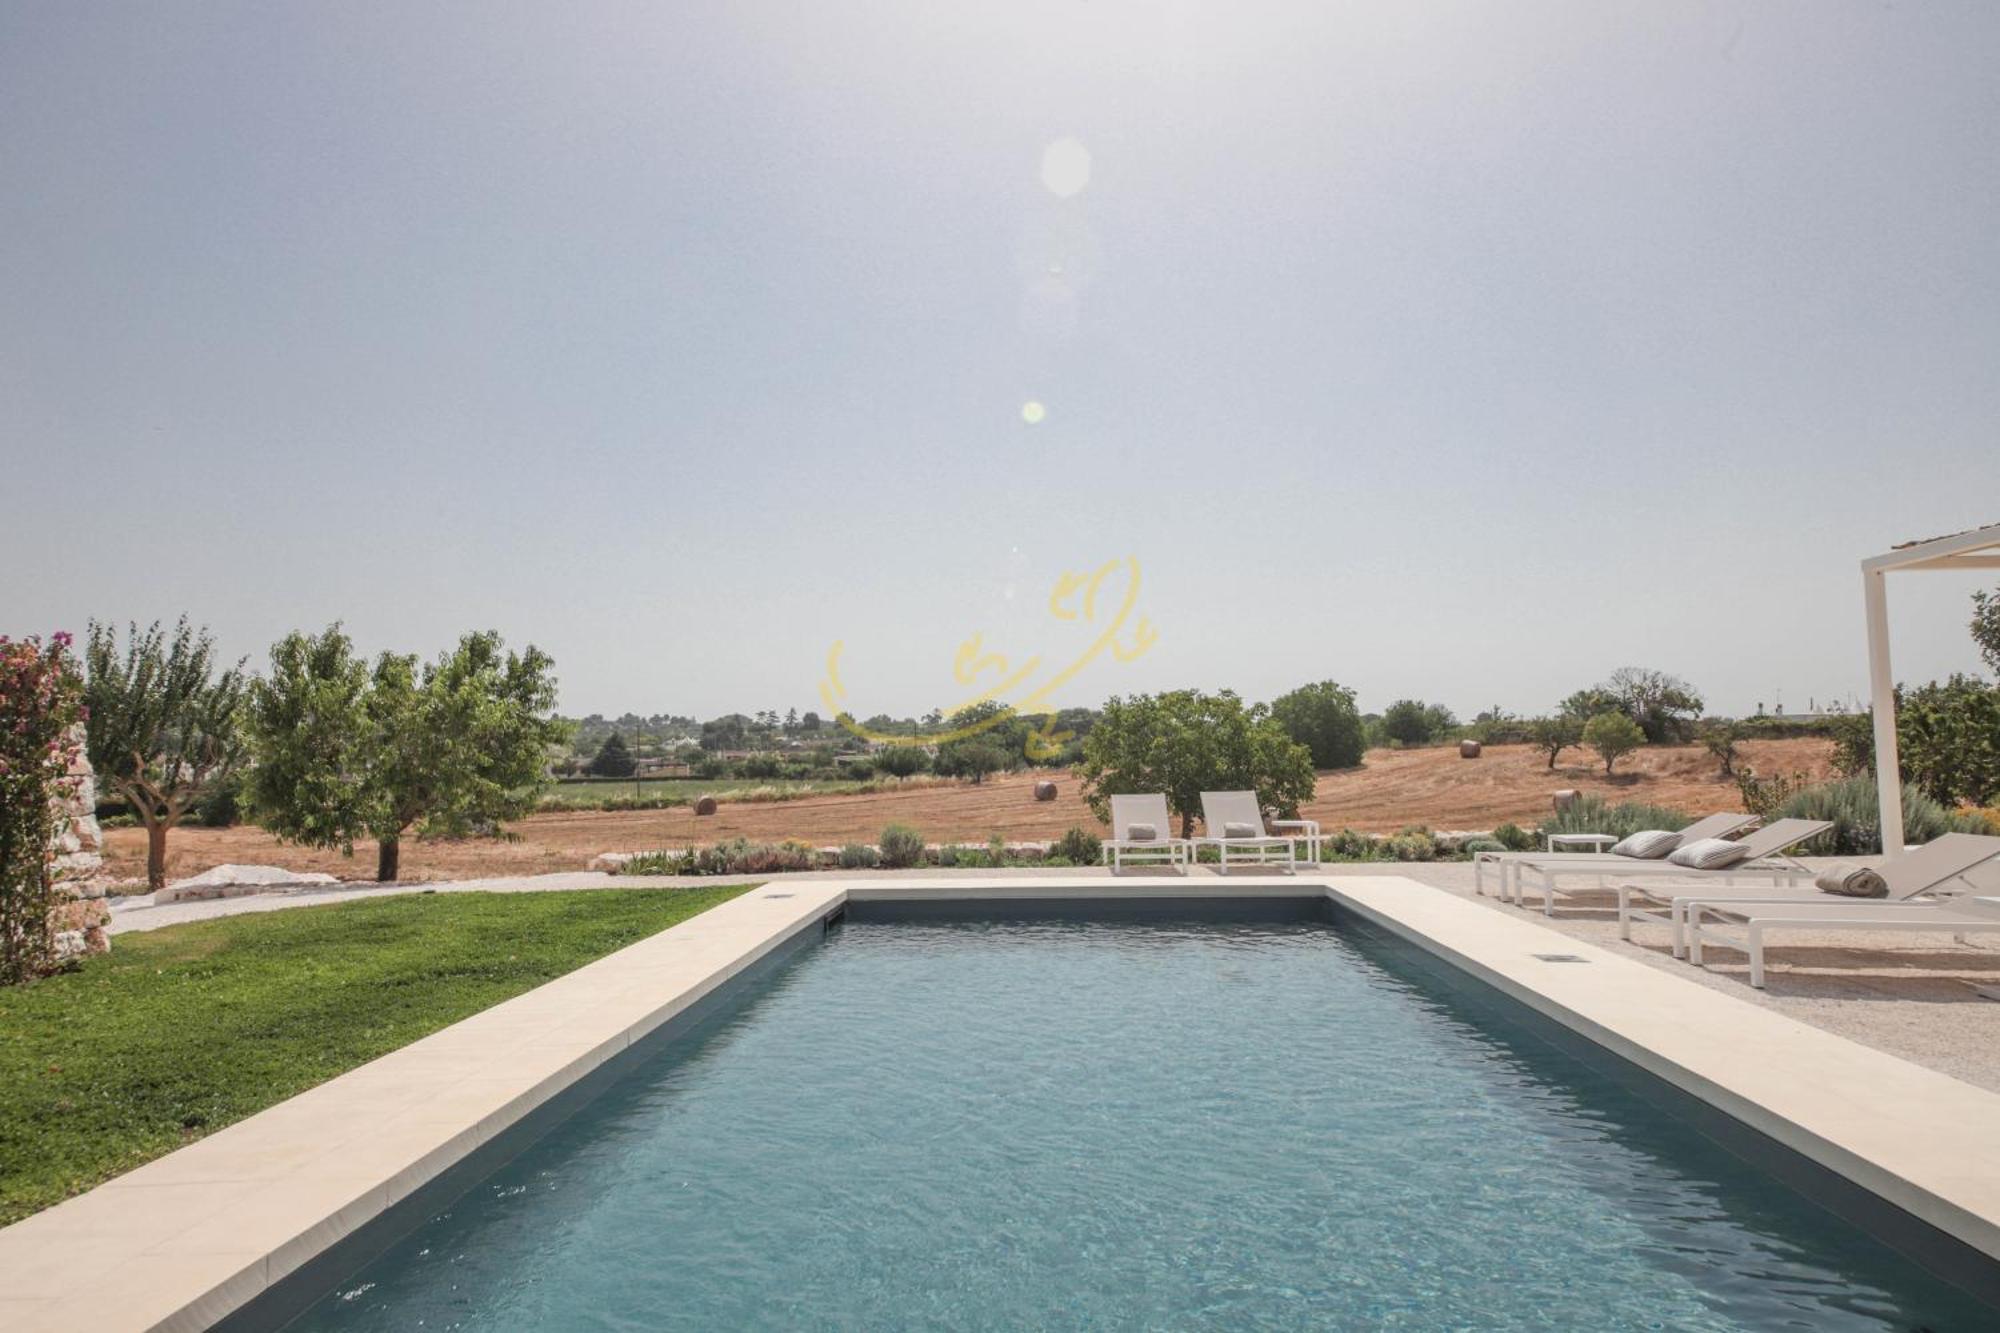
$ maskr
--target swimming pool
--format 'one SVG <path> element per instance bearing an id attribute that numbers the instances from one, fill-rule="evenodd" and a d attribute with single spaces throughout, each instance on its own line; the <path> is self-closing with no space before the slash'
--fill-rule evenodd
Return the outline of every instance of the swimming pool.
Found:
<path id="1" fill-rule="evenodd" d="M 1645 1083 L 1549 1042 L 1506 1001 L 1381 933 L 1288 912 L 1263 920 L 851 920 L 729 998 L 703 1025 L 670 1043 L 312 1304 L 293 1326 L 302 1329 L 834 1328 L 1958 1328 L 1991 1326 L 1993 1312 L 1723 1150 Z"/>

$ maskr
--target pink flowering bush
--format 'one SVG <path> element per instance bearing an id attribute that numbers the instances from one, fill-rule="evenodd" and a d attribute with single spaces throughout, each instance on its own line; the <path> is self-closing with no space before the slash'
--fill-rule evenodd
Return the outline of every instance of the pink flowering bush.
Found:
<path id="1" fill-rule="evenodd" d="M 81 687 L 68 652 L 72 637 L 59 631 L 45 644 L 37 637 L 16 641 L 0 635 L 0 984 L 11 984 L 42 975 L 56 964 L 56 912 L 62 901 L 54 873 L 59 839 L 64 829 L 63 800 L 69 793 L 70 769 L 76 753 L 72 730 L 82 719 Z M 88 931 L 93 923 L 79 918 L 74 928 Z"/>

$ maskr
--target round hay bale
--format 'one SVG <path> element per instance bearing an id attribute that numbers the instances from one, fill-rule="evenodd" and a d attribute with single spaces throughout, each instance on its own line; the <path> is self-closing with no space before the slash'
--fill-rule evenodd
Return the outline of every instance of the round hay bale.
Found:
<path id="1" fill-rule="evenodd" d="M 1554 792 L 1553 801 L 1555 812 L 1560 813 L 1569 809 L 1576 804 L 1579 798 L 1579 791 L 1572 789 L 1565 789 Z"/>
<path id="2" fill-rule="evenodd" d="M 703 795 L 696 800 L 693 808 L 695 816 L 711 816 L 717 813 L 718 801 L 713 795 Z"/>
<path id="3" fill-rule="evenodd" d="M 1050 780 L 1038 780 L 1034 786 L 1034 800 L 1038 802 L 1050 802 L 1055 800 L 1057 796 L 1057 788 L 1055 782 Z"/>
<path id="4" fill-rule="evenodd" d="M 1459 752 L 1462 759 L 1477 759 L 1481 757 L 1482 749 L 1481 741 L 1468 739 L 1460 741 Z"/>

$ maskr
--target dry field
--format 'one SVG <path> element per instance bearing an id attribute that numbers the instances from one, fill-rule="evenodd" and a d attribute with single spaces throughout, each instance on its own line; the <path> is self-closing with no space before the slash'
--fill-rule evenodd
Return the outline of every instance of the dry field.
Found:
<path id="1" fill-rule="evenodd" d="M 1013 776 L 974 786 L 952 786 L 723 806 L 716 816 L 698 819 L 686 807 L 661 811 L 537 814 L 512 826 L 516 841 L 407 842 L 401 860 L 406 879 L 450 879 L 582 869 L 598 852 L 678 847 L 742 836 L 756 841 L 795 838 L 817 845 L 873 841 L 890 821 L 910 824 L 931 839 L 983 841 L 996 832 L 1011 841 L 1055 838 L 1072 825 L 1098 827 L 1070 777 L 1058 776 L 1059 798 L 1051 804 L 1032 801 L 1032 776 Z M 1717 777 L 1715 760 L 1698 747 L 1654 747 L 1627 757 L 1617 778 L 1606 780 L 1599 766 L 1567 762 L 1550 773 L 1542 757 L 1522 746 L 1490 747 L 1480 760 L 1460 760 L 1454 747 L 1409 751 L 1373 751 L 1361 769 L 1322 775 L 1307 814 L 1331 830 L 1345 827 L 1384 834 L 1418 822 L 1443 830 L 1489 829 L 1509 820 L 1530 826 L 1549 810 L 1553 790 L 1573 787 L 1616 801 L 1642 800 L 1698 813 L 1737 805 L 1735 784 Z M 373 874 L 374 846 L 360 843 L 354 857 L 285 846 L 252 826 L 221 830 L 181 829 L 170 835 L 169 878 L 183 878 L 224 862 L 272 864 L 360 879 Z M 1744 763 L 1765 773 L 1803 771 L 1818 777 L 1830 776 L 1831 743 L 1809 738 L 1746 743 Z M 106 848 L 115 874 L 143 876 L 144 835 L 136 828 L 109 831 Z"/>

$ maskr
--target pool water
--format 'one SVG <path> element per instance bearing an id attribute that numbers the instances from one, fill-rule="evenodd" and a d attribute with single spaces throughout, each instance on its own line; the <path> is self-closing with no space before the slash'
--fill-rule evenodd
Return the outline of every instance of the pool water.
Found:
<path id="1" fill-rule="evenodd" d="M 1994 1312 L 1772 1182 L 1618 1080 L 1512 1026 L 1497 996 L 1489 1013 L 1388 938 L 1324 924 L 849 922 L 754 986 L 706 1031 L 670 1046 L 316 1303 L 292 1327 L 329 1330 L 812 1329 L 1949 1329 L 1994 1327 Z"/>

